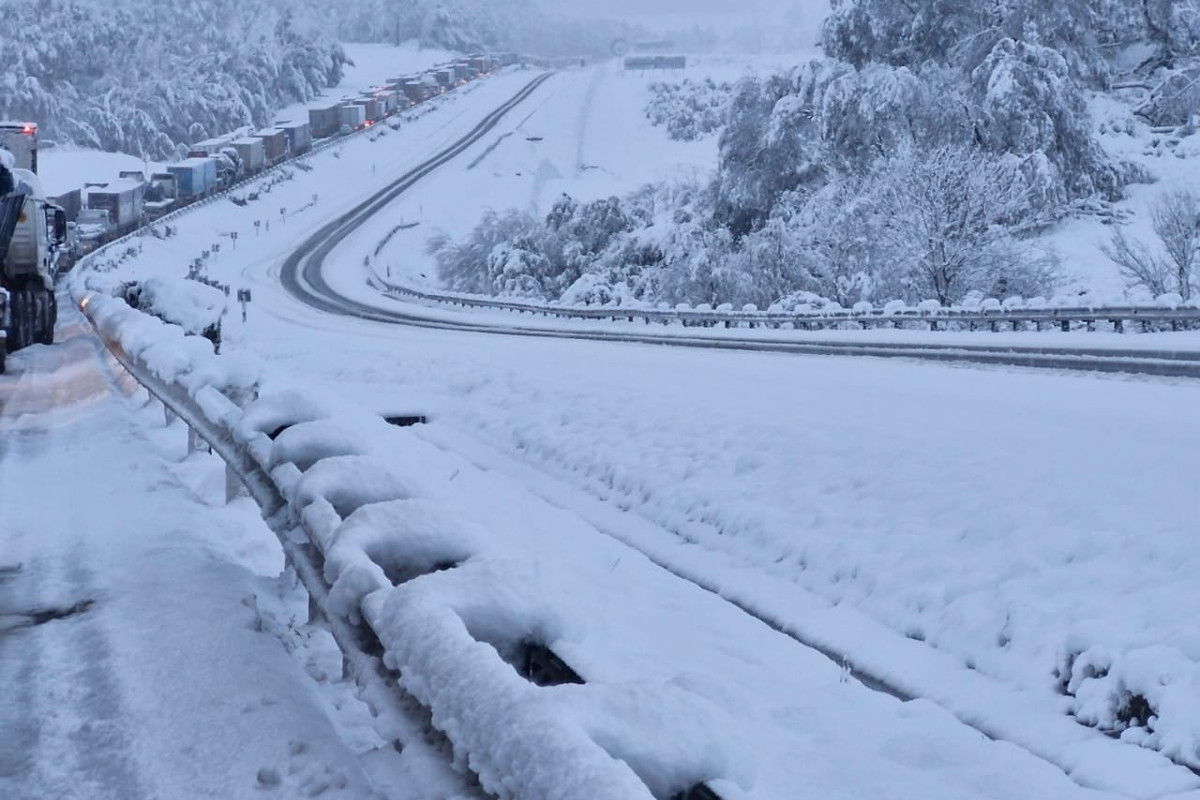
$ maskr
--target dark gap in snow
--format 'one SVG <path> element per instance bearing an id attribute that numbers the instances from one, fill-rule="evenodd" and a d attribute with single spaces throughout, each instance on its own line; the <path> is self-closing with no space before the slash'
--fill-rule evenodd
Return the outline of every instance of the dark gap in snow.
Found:
<path id="1" fill-rule="evenodd" d="M 429 565 L 415 565 L 376 560 L 376 562 L 384 571 L 385 575 L 392 584 L 398 586 L 425 575 L 451 570 L 459 566 L 459 562 L 449 561 L 442 561 Z"/>
<path id="2" fill-rule="evenodd" d="M 274 441 L 284 432 L 294 425 L 296 423 L 286 423 L 277 427 L 266 434 L 270 440 Z"/>
<path id="3" fill-rule="evenodd" d="M 534 640 L 527 640 L 521 644 L 519 655 L 518 672 L 522 677 L 539 686 L 554 686 L 568 684 L 584 684 L 585 682 L 565 661 L 545 645 Z"/>
<path id="4" fill-rule="evenodd" d="M 427 423 L 427 417 L 424 415 L 397 415 L 395 416 L 385 416 L 384 421 L 391 425 L 399 427 L 409 427 Z"/>
<path id="5" fill-rule="evenodd" d="M 1155 712 L 1148 700 L 1142 694 L 1135 694 L 1128 697 L 1117 710 L 1116 715 L 1118 721 L 1129 727 L 1147 727 L 1152 716 L 1155 716 Z"/>
<path id="6" fill-rule="evenodd" d="M 13 623 L 0 625 L 0 632 L 23 628 L 40 626 L 52 621 L 64 619 L 84 613 L 90 609 L 96 602 L 92 599 L 85 599 L 70 606 L 60 607 L 54 607 L 25 611 L 0 613 L 0 620 L 12 619 Z"/>
<path id="7" fill-rule="evenodd" d="M 672 796 L 670 800 L 722 800 L 717 793 L 704 783 L 699 783 L 691 787 Z"/>

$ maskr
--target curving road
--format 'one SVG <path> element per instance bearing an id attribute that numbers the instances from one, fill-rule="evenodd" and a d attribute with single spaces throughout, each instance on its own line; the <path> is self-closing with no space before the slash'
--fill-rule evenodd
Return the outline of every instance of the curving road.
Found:
<path id="1" fill-rule="evenodd" d="M 430 297 L 402 290 L 383 295 L 398 302 L 393 309 L 368 304 L 339 293 L 328 284 L 322 273 L 326 257 L 349 235 L 420 181 L 470 148 L 494 129 L 507 114 L 526 101 L 552 74 L 538 76 L 459 139 L 308 237 L 285 260 L 279 277 L 285 290 L 308 306 L 328 313 L 382 323 L 481 333 L 664 345 L 680 347 L 841 356 L 861 356 L 1077 371 L 1123 373 L 1168 377 L 1200 378 L 1200 351 L 992 344 L 885 342 L 856 340 L 756 338 L 750 335 L 679 334 L 557 327 L 517 322 L 502 322 L 465 313 L 448 319 L 444 307 L 432 310 Z"/>
<path id="2" fill-rule="evenodd" d="M 511 98 L 488 115 L 467 133 L 369 198 L 318 230 L 307 239 L 285 260 L 281 273 L 281 282 L 288 292 L 310 306 L 331 313 L 389 322 L 404 321 L 342 297 L 329 288 L 322 274 L 323 261 L 336 246 L 368 219 L 380 211 L 423 178 L 461 154 L 495 128 L 506 115 L 528 98 L 553 74 L 545 73 L 530 82 Z"/>

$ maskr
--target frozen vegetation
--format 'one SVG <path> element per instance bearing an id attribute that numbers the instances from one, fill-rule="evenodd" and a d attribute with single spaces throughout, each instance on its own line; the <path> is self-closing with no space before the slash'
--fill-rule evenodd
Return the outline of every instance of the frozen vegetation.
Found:
<path id="1" fill-rule="evenodd" d="M 412 0 L 397 4 L 358 0 L 332 5 L 311 0 L 294 3 L 278 0 L 169 4 L 138 0 L 51 2 L 16 0 L 5 4 L 6 27 L 19 33 L 0 39 L 0 118 L 37 120 L 49 141 L 167 160 L 184 154 L 188 144 L 248 126 L 265 127 L 279 108 L 309 99 L 340 81 L 347 56 L 338 42 L 387 42 L 415 40 L 422 46 L 463 52 L 509 50 L 553 55 L 607 52 L 608 43 L 625 30 L 614 23 L 586 23 L 552 20 L 526 0 L 501 0 L 485 3 L 462 0 Z"/>
<path id="2" fill-rule="evenodd" d="M 721 128 L 727 113 L 732 87 L 727 83 L 718 83 L 709 78 L 696 82 L 686 79 L 678 83 L 667 82 L 655 83 L 650 87 L 653 95 L 646 109 L 647 117 L 656 125 L 665 126 L 672 139 L 690 141 L 712 134 Z"/>
<path id="3" fill-rule="evenodd" d="M 46 138 L 86 147 L 171 159 L 187 144 L 246 125 L 264 126 L 278 107 L 308 98 L 340 80 L 345 55 L 328 36 L 299 28 L 283 4 L 219 1 L 203 4 L 163 4 L 134 0 L 71 3 L 16 0 L 5 5 L 7 28 L 20 34 L 0 39 L 0 63 L 6 65 L 0 83 L 0 117 L 37 120 Z"/>
<path id="4" fill-rule="evenodd" d="M 564 197 L 549 213 L 493 212 L 466 238 L 436 237 L 430 243 L 445 284 L 455 290 L 578 302 L 637 301 L 766 307 L 815 296 L 848 308 L 864 302 L 936 300 L 943 305 L 990 297 L 1051 295 L 1065 280 L 1057 257 L 1039 239 L 1073 217 L 1109 218 L 1130 185 L 1150 180 L 1142 166 L 1102 147 L 1091 110 L 1095 100 L 1132 81 L 1146 94 L 1124 112 L 1141 124 L 1184 125 L 1196 81 L 1197 11 L 1193 2 L 1162 4 L 1085 0 L 1053 5 L 1024 0 L 982 4 L 837 1 L 822 33 L 825 57 L 777 73 L 744 77 L 724 103 L 716 86 L 700 84 L 658 89 L 646 113 L 676 138 L 688 139 L 720 127 L 720 156 L 712 174 L 587 203 Z M 1189 298 L 1197 277 L 1170 252 L 1182 245 L 1158 233 L 1161 245 L 1148 252 L 1138 243 L 1115 239 L 1111 250 L 1129 285 L 1153 296 L 1172 293 Z"/>

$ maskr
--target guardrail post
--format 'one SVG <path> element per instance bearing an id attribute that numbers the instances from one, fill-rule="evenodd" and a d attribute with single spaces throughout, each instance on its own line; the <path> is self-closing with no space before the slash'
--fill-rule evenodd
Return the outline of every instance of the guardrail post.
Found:
<path id="1" fill-rule="evenodd" d="M 170 427 L 178 417 L 174 413 L 169 406 L 164 403 L 163 405 L 164 419 L 164 424 L 166 427 Z"/>
<path id="2" fill-rule="evenodd" d="M 189 425 L 188 428 L 188 455 L 207 449 L 207 445 L 201 437 L 196 429 Z"/>
<path id="3" fill-rule="evenodd" d="M 227 463 L 225 468 L 226 504 L 233 502 L 236 498 L 249 496 L 249 491 L 235 470 Z"/>
<path id="4" fill-rule="evenodd" d="M 1066 333 L 1070 333 L 1070 321 L 1065 319 L 1061 321 L 1061 332 Z"/>
<path id="5" fill-rule="evenodd" d="M 1113 326 L 1116 333 L 1124 333 L 1124 324 L 1122 319 L 1115 319 L 1110 322 Z"/>
<path id="6" fill-rule="evenodd" d="M 938 331 L 938 321 L 932 318 L 929 322 L 930 327 L 930 331 Z"/>

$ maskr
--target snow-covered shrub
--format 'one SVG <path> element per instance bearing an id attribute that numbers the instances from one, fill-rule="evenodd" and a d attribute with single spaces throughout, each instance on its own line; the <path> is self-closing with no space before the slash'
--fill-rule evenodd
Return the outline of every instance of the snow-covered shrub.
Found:
<path id="1" fill-rule="evenodd" d="M 584 274 L 563 293 L 560 301 L 565 305 L 605 305 L 613 301 L 617 296 L 612 287 L 599 276 L 595 274 Z"/>
<path id="2" fill-rule="evenodd" d="M 133 308 L 155 316 L 164 321 L 181 327 L 185 333 L 204 337 L 219 348 L 221 337 L 221 320 L 226 310 L 227 299 L 222 292 L 208 285 L 195 281 L 162 276 L 156 276 L 143 281 L 120 285 L 121 296 Z"/>
<path id="3" fill-rule="evenodd" d="M 649 88 L 652 94 L 646 108 L 646 115 L 652 124 L 665 127 L 671 139 L 682 141 L 694 141 L 716 132 L 724 123 L 732 89 L 729 83 L 718 83 L 707 77 L 702 81 L 694 81 L 687 79 L 677 83 L 654 82 Z"/>

